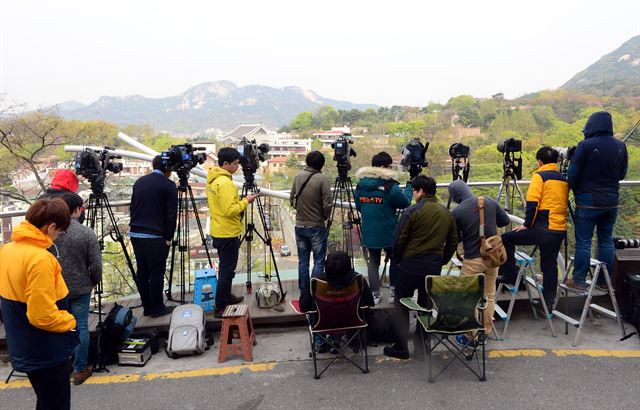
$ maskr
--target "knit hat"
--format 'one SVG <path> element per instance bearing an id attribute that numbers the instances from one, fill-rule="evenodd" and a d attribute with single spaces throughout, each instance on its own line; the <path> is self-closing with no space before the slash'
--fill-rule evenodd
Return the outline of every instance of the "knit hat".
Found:
<path id="1" fill-rule="evenodd" d="M 56 172 L 51 182 L 50 187 L 53 189 L 60 189 L 76 193 L 79 185 L 79 182 L 77 177 L 74 172 L 68 169 L 61 169 Z"/>

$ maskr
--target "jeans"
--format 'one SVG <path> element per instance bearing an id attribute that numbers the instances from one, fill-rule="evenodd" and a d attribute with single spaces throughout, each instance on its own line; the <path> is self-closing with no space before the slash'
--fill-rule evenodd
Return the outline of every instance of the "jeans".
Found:
<path id="1" fill-rule="evenodd" d="M 91 293 L 68 298 L 69 306 L 69 310 L 76 320 L 79 343 L 74 350 L 74 369 L 76 372 L 80 372 L 86 369 L 88 364 L 87 362 L 90 340 L 88 325 L 88 321 L 90 301 L 90 294 Z"/>
<path id="2" fill-rule="evenodd" d="M 556 297 L 558 278 L 558 271 L 557 258 L 562 242 L 565 238 L 567 232 L 561 231 L 552 231 L 545 229 L 539 229 L 534 227 L 519 232 L 513 231 L 508 232 L 502 235 L 502 239 L 507 255 L 507 262 L 500 267 L 500 272 L 504 277 L 506 282 L 514 283 L 517 275 L 517 270 L 515 258 L 515 251 L 516 245 L 537 245 L 539 248 L 540 260 L 540 265 L 543 275 L 543 297 L 548 307 L 552 307 Z"/>
<path id="3" fill-rule="evenodd" d="M 301 293 L 308 291 L 310 280 L 309 274 L 310 262 L 310 255 L 313 251 L 313 260 L 314 262 L 312 274 L 314 277 L 324 271 L 324 265 L 327 249 L 327 231 L 324 226 L 304 228 L 295 226 L 295 230 L 298 254 L 299 261 L 298 264 L 299 278 L 298 282 Z"/>
<path id="4" fill-rule="evenodd" d="M 137 278 L 136 283 L 144 310 L 144 314 L 148 315 L 161 312 L 164 307 L 163 294 L 164 276 L 166 269 L 166 261 L 168 256 L 169 248 L 164 238 L 138 238 L 132 237 L 131 241 L 136 259 L 137 269 Z"/>
<path id="5" fill-rule="evenodd" d="M 369 283 L 371 290 L 374 294 L 380 294 L 380 280 L 379 269 L 381 262 L 381 254 L 383 249 L 377 248 L 367 248 L 369 259 L 367 266 Z M 389 260 L 388 269 L 390 286 L 395 287 L 396 266 L 393 261 Z M 384 248 L 385 254 L 385 258 L 390 257 L 392 249 L 390 248 Z"/>
<path id="6" fill-rule="evenodd" d="M 215 309 L 220 312 L 226 308 L 232 287 L 232 282 L 235 276 L 235 271 L 237 264 L 239 255 L 240 237 L 224 238 L 219 238 L 213 237 L 213 247 L 217 250 L 219 262 L 218 271 L 218 279 L 215 300 Z"/>
<path id="7" fill-rule="evenodd" d="M 613 230 L 617 217 L 618 208 L 595 209 L 589 208 L 576 208 L 574 215 L 575 234 L 576 248 L 575 252 L 574 269 L 572 278 L 575 283 L 582 284 L 586 284 L 586 277 L 590 267 L 591 249 L 592 239 L 594 228 L 597 232 L 598 251 L 597 256 L 598 260 L 606 263 L 609 274 L 611 274 L 614 255 Z M 604 276 L 600 276 L 599 284 L 605 283 Z"/>
<path id="8" fill-rule="evenodd" d="M 64 362 L 51 368 L 43 369 L 27 372 L 28 378 L 37 396 L 36 410 L 53 409 L 59 410 L 70 409 L 70 387 L 68 367 L 68 362 L 65 360 Z"/>
<path id="9" fill-rule="evenodd" d="M 492 331 L 494 311 L 495 307 L 496 280 L 498 268 L 487 268 L 484 263 L 481 257 L 463 260 L 462 275 L 485 274 L 484 285 L 484 292 L 487 299 L 487 306 L 484 315 L 484 323 L 485 331 L 488 335 Z"/>

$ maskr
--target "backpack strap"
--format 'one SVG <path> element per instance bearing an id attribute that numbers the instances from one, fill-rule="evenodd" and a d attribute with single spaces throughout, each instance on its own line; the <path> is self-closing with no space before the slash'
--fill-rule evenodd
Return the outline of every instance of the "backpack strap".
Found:
<path id="1" fill-rule="evenodd" d="M 479 230 L 479 235 L 481 239 L 485 239 L 485 214 L 484 199 L 485 199 L 482 195 L 477 198 L 478 202 L 478 206 L 480 219 Z"/>
<path id="2" fill-rule="evenodd" d="M 320 173 L 317 171 L 313 171 L 302 184 L 299 191 L 298 191 L 294 197 L 294 201 L 293 205 L 296 210 L 297 208 L 297 201 L 300 196 L 306 187 L 308 183 L 310 180 L 314 175 Z"/>
<path id="3" fill-rule="evenodd" d="M 390 193 L 390 192 L 395 184 L 399 184 L 396 180 L 392 179 L 388 180 L 382 185 L 386 193 Z"/>

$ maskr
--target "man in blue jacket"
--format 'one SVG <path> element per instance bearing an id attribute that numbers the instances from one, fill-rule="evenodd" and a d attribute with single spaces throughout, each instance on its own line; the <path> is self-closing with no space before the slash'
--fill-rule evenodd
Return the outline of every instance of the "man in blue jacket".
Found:
<path id="1" fill-rule="evenodd" d="M 594 228 L 597 228 L 598 252 L 598 259 L 605 262 L 610 273 L 614 257 L 613 228 L 616 221 L 619 203 L 619 181 L 626 177 L 628 162 L 628 156 L 625 143 L 613 137 L 612 115 L 604 110 L 592 114 L 585 125 L 583 132 L 585 139 L 579 143 L 571 158 L 568 173 L 569 184 L 574 193 L 576 208 L 574 215 L 575 238 L 576 242 L 575 261 L 573 276 L 567 285 L 575 289 L 582 290 L 587 289 L 586 276 L 590 265 L 591 245 Z M 604 279 L 601 275 L 598 286 L 607 286 Z"/>
<path id="2" fill-rule="evenodd" d="M 362 217 L 362 241 L 369 254 L 368 269 L 368 276 L 375 303 L 380 303 L 380 286 L 379 269 L 382 250 L 390 257 L 397 221 L 397 210 L 406 208 L 410 205 L 412 194 L 412 186 L 409 181 L 403 191 L 395 179 L 395 172 L 389 169 L 392 163 L 392 157 L 387 152 L 380 152 L 372 157 L 372 166 L 360 168 L 356 174 L 360 180 L 356 188 L 355 195 L 356 206 Z M 392 260 L 389 269 L 390 287 L 395 287 L 396 268 Z"/>

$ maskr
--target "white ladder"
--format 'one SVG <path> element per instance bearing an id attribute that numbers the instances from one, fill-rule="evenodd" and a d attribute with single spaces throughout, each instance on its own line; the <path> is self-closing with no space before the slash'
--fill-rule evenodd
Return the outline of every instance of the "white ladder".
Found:
<path id="1" fill-rule="evenodd" d="M 627 333 L 621 319 L 617 302 L 609 273 L 606 266 L 606 263 L 595 259 L 590 259 L 590 271 L 592 275 L 591 281 L 587 281 L 588 287 L 586 290 L 582 291 L 568 287 L 566 284 L 569 272 L 573 268 L 574 262 L 574 257 L 571 257 L 569 264 L 563 276 L 562 282 L 559 286 L 559 288 L 554 305 L 553 315 L 554 315 L 565 322 L 565 334 L 568 334 L 568 326 L 571 325 L 577 328 L 576 334 L 572 345 L 576 347 L 588 313 L 593 321 L 592 311 L 598 312 L 607 317 L 617 320 L 623 338 Z M 566 301 L 568 292 L 574 293 L 586 297 L 584 306 L 579 321 L 556 309 L 560 296 L 564 295 Z M 598 296 L 609 294 L 614 311 L 613 311 L 591 302 L 594 292 L 599 292 Z M 609 292 L 595 288 L 601 273 L 603 273 Z"/>

